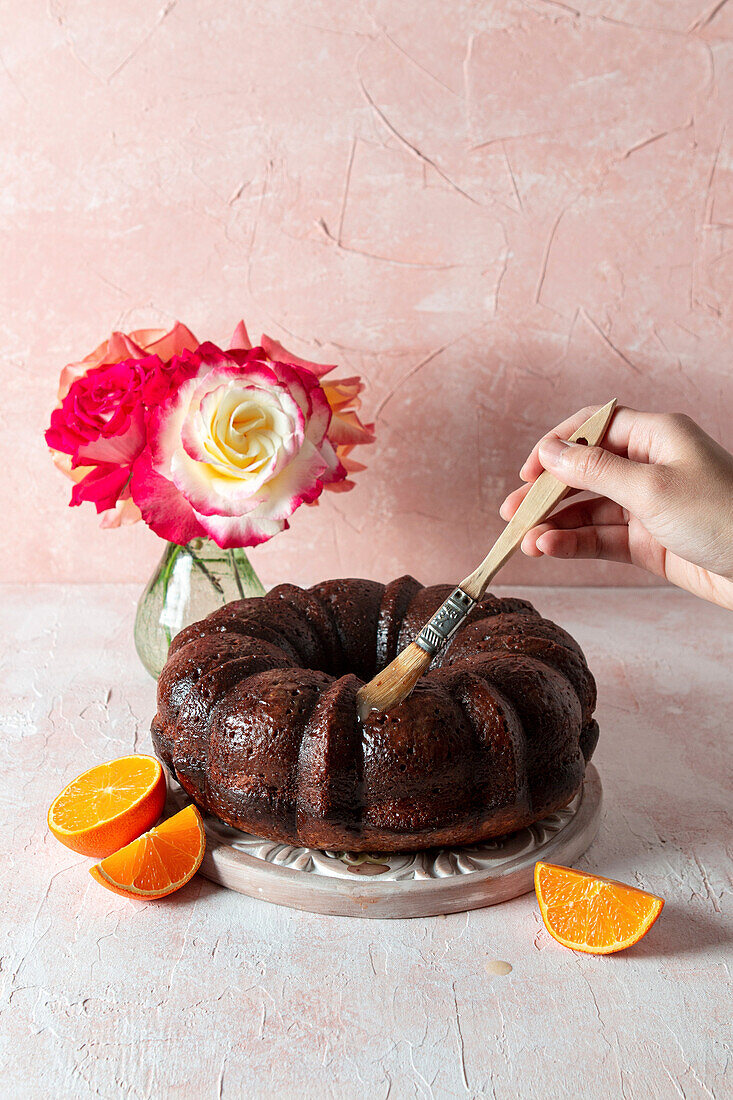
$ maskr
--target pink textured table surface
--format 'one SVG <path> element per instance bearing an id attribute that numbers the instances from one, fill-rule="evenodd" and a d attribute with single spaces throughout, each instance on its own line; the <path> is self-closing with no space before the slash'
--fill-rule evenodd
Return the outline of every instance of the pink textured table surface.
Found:
<path id="1" fill-rule="evenodd" d="M 98 887 L 87 874 L 88 861 L 67 851 L 46 832 L 45 809 L 64 782 L 91 763 L 136 749 L 147 751 L 155 688 L 136 660 L 131 637 L 136 586 L 6 587 L 0 590 L 2 818 L 0 1059 L 3 1097 L 273 1097 L 479 1097 L 706 1098 L 731 1095 L 725 1077 L 730 1017 L 730 760 L 732 615 L 671 590 L 536 589 L 522 593 L 579 637 L 599 682 L 600 743 L 596 759 L 605 786 L 605 819 L 583 866 L 657 891 L 668 900 L 663 916 L 644 942 L 620 957 L 594 958 L 565 951 L 544 932 L 532 895 L 499 907 L 443 918 L 385 921 L 319 917 L 283 909 L 225 891 L 200 878 L 165 902 L 144 904 L 117 899 Z M 514 969 L 505 977 L 488 973 L 493 960 L 509 961 Z"/>

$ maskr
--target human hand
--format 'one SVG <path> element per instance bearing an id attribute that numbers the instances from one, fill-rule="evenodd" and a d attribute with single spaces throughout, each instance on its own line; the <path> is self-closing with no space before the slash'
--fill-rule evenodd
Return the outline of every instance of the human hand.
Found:
<path id="1" fill-rule="evenodd" d="M 634 564 L 712 602 L 733 609 L 733 457 L 687 416 L 641 412 L 625 407 L 617 407 L 601 448 L 564 442 L 599 406 L 582 409 L 552 430 L 534 448 L 519 473 L 526 484 L 508 495 L 499 512 L 506 521 L 513 515 L 532 484 L 545 468 L 571 488 L 571 496 L 585 489 L 597 494 L 593 499 L 571 502 L 525 535 L 520 549 L 530 557 L 600 558 Z"/>

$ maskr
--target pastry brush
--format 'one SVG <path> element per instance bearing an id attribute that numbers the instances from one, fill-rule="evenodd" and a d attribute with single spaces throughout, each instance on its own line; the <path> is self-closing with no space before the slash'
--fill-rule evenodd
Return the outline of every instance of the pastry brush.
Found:
<path id="1" fill-rule="evenodd" d="M 532 485 L 513 516 L 503 530 L 484 560 L 448 597 L 411 643 L 383 670 L 369 682 L 361 687 L 356 695 L 359 717 L 363 720 L 370 711 L 387 712 L 408 696 L 439 650 L 458 630 L 475 604 L 482 598 L 491 580 L 517 549 L 526 533 L 545 519 L 569 491 L 569 487 L 545 470 Z M 595 445 L 601 442 L 616 406 L 614 398 L 584 422 L 568 439 L 573 442 Z"/>

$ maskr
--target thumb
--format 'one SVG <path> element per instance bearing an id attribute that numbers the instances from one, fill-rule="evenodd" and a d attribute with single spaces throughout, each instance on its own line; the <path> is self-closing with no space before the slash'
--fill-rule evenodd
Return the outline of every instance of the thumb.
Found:
<path id="1" fill-rule="evenodd" d="M 581 490 L 588 490 L 608 498 L 638 515 L 644 510 L 644 502 L 649 500 L 649 495 L 654 483 L 654 467 L 647 464 L 637 463 L 599 447 L 567 442 L 554 435 L 548 435 L 539 444 L 539 457 L 543 466 L 568 486 Z"/>

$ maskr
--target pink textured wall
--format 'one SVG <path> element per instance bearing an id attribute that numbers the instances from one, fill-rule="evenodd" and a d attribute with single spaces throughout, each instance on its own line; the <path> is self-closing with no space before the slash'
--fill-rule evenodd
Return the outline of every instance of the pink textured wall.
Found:
<path id="1" fill-rule="evenodd" d="M 733 275 L 733 6 L 711 0 L 439 0 L 260 2 L 29 0 L 6 10 L 0 50 L 2 263 L 0 271 L 2 513 L 14 553 L 1 555 L 3 579 L 144 579 L 160 547 L 145 527 L 101 533 L 91 512 L 66 508 L 68 486 L 52 468 L 41 438 L 62 364 L 90 350 L 109 330 L 182 320 L 201 337 L 224 341 L 242 315 L 255 336 L 264 328 L 304 355 L 339 363 L 369 380 L 364 412 L 377 420 L 378 440 L 356 490 L 297 513 L 290 531 L 252 554 L 264 581 L 311 580 L 337 573 L 387 577 L 409 569 L 426 580 L 457 578 L 475 564 L 500 526 L 496 509 L 535 437 L 578 405 L 617 394 L 623 402 L 689 411 L 731 446 L 731 334 Z M 503 579 L 539 583 L 633 582 L 626 568 L 516 560 Z"/>

